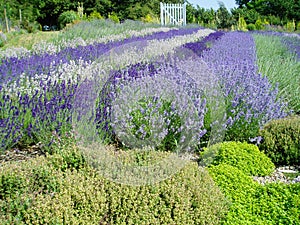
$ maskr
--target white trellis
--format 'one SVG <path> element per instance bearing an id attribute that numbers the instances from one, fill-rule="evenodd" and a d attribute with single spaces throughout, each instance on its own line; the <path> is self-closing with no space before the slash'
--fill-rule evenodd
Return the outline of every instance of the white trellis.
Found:
<path id="1" fill-rule="evenodd" d="M 161 21 L 161 25 L 167 25 L 171 24 L 181 26 L 185 26 L 186 24 L 186 3 L 182 4 L 172 4 L 164 3 L 160 2 Z"/>

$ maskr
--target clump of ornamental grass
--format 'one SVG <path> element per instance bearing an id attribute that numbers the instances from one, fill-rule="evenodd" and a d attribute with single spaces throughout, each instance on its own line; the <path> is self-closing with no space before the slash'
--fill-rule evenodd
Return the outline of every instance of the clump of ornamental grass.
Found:
<path id="1" fill-rule="evenodd" d="M 273 86 L 278 85 L 278 96 L 288 103 L 288 107 L 296 113 L 300 114 L 300 97 L 299 99 L 300 91 L 300 76 L 298 75 L 300 72 L 300 68 L 299 55 L 297 51 L 299 52 L 299 44 L 297 45 L 299 42 L 299 38 L 295 38 L 294 42 L 292 37 L 282 37 L 282 35 L 264 35 L 253 35 L 255 40 L 257 56 L 257 62 L 259 70 L 263 75 L 267 77 L 269 81 Z"/>

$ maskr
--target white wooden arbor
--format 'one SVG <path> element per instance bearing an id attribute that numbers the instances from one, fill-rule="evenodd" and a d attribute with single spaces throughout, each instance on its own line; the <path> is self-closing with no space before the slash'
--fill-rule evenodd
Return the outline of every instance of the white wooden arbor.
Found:
<path id="1" fill-rule="evenodd" d="M 171 25 L 169 24 L 180 26 L 185 26 L 186 24 L 186 3 L 182 4 L 172 4 L 164 3 L 160 2 L 161 22 L 161 24 L 162 26 L 167 25 Z"/>

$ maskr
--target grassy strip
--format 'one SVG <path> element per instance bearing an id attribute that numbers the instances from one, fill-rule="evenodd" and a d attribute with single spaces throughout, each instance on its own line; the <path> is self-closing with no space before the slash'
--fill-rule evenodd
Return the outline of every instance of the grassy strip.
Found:
<path id="1" fill-rule="evenodd" d="M 292 54 L 282 45 L 280 37 L 273 36 L 257 35 L 253 35 L 256 43 L 257 61 L 259 69 L 259 72 L 268 77 L 269 81 L 275 86 L 278 82 L 279 92 L 279 96 L 283 98 L 289 105 L 289 107 L 297 113 L 300 113 L 300 63 L 297 59 L 295 55 Z"/>
<path id="2" fill-rule="evenodd" d="M 40 31 L 33 33 L 28 33 L 24 31 L 15 31 L 7 34 L 7 42 L 1 49 L 3 50 L 14 47 L 23 47 L 29 49 L 31 49 L 33 45 L 42 41 L 45 41 L 53 39 L 58 37 L 58 31 L 44 32 Z"/>

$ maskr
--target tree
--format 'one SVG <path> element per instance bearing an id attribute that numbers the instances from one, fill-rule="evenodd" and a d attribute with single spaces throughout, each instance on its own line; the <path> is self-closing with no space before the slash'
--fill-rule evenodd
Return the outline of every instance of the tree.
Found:
<path id="1" fill-rule="evenodd" d="M 245 20 L 247 24 L 254 24 L 258 18 L 262 17 L 261 16 L 255 9 L 239 8 L 235 8 L 237 9 L 232 9 L 231 12 L 234 20 L 237 21 L 238 21 L 240 17 L 243 17 Z"/>
<path id="2" fill-rule="evenodd" d="M 186 15 L 187 23 L 196 23 L 196 14 L 197 10 L 189 3 L 187 3 L 186 8 Z"/>
<path id="3" fill-rule="evenodd" d="M 252 0 L 236 0 L 235 2 L 237 3 L 235 4 L 239 6 L 239 8 L 247 7 L 245 6 Z"/>
<path id="4" fill-rule="evenodd" d="M 219 8 L 216 13 L 216 19 L 217 27 L 220 28 L 230 28 L 233 23 L 232 18 L 232 16 L 225 6 L 223 2 L 219 2 Z"/>

